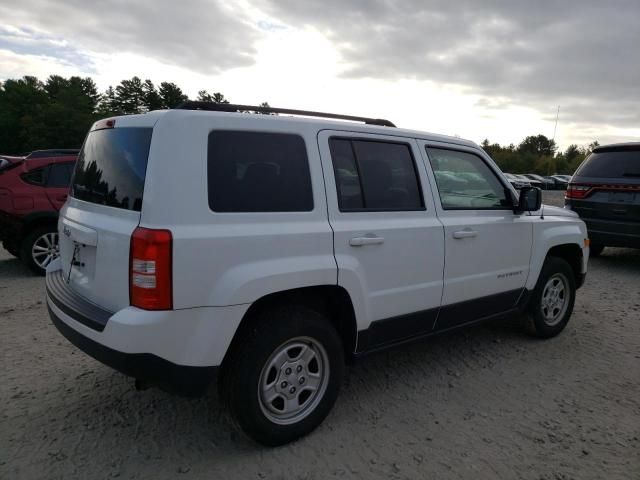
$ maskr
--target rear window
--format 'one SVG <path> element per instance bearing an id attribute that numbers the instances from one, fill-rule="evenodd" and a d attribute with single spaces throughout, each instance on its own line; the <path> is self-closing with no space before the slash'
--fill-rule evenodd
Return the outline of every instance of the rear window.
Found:
<path id="1" fill-rule="evenodd" d="M 576 172 L 576 176 L 589 177 L 614 178 L 640 178 L 640 149 L 633 151 L 614 151 L 594 152 L 588 157 Z"/>
<path id="2" fill-rule="evenodd" d="M 303 137 L 293 134 L 239 131 L 214 131 L 209 134 L 208 145 L 208 187 L 209 207 L 216 212 L 282 212 L 309 211 L 313 209 L 313 200 L 307 152 Z"/>
<path id="3" fill-rule="evenodd" d="M 93 203 L 137 211 L 141 210 L 144 183 L 152 133 L 152 128 L 114 128 L 91 131 L 88 135 L 78 158 L 72 186 L 72 196 L 78 199 Z"/>

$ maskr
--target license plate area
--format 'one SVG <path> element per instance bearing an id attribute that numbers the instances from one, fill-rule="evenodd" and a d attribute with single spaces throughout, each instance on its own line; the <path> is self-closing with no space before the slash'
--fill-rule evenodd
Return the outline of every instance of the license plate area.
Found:
<path id="1" fill-rule="evenodd" d="M 635 199 L 635 194 L 631 192 L 610 192 L 608 198 L 609 203 L 626 204 L 630 204 L 634 203 Z"/>

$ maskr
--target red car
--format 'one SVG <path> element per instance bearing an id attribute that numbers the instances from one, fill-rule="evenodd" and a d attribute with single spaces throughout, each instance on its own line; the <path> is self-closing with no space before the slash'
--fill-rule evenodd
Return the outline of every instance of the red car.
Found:
<path id="1" fill-rule="evenodd" d="M 28 155 L 20 157 L 0 155 L 0 239 L 4 248 L 12 254 L 18 257 L 37 274 L 44 275 L 46 267 L 58 254 L 57 222 L 59 210 L 66 200 L 71 177 L 79 150 L 59 149 L 35 151 Z"/>

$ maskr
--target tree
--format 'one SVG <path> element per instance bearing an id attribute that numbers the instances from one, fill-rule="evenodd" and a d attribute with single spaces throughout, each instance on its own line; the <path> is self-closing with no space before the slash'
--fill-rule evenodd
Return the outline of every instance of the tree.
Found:
<path id="1" fill-rule="evenodd" d="M 217 103 L 229 103 L 222 93 L 218 92 L 212 93 L 214 94 L 210 94 L 205 90 L 200 90 L 198 93 L 197 101 Z"/>
<path id="2" fill-rule="evenodd" d="M 75 76 L 67 78 L 57 75 L 51 75 L 43 82 L 29 75 L 19 79 L 8 79 L 0 84 L 0 154 L 23 154 L 36 149 L 74 147 L 80 147 L 92 123 L 101 118 L 119 115 L 144 113 L 154 109 L 173 108 L 189 99 L 175 83 L 162 82 L 158 90 L 150 79 L 143 81 L 137 76 L 124 80 L 117 87 L 109 86 L 101 95 L 92 79 Z M 210 94 L 203 89 L 199 94 L 199 99 L 219 103 L 229 103 L 221 92 Z"/>
<path id="3" fill-rule="evenodd" d="M 122 113 L 119 109 L 114 88 L 110 85 L 105 92 L 101 97 L 97 109 L 97 117 L 104 117 L 116 115 L 121 115 Z"/>
<path id="4" fill-rule="evenodd" d="M 144 103 L 146 111 L 158 110 L 162 108 L 162 99 L 151 80 L 146 79 L 142 87 L 144 96 Z"/>
<path id="5" fill-rule="evenodd" d="M 124 80 L 115 88 L 115 103 L 118 109 L 124 114 L 138 114 L 147 111 L 145 100 L 145 91 L 143 87 L 143 83 L 139 77 L 135 76 L 128 80 Z"/>
<path id="6" fill-rule="evenodd" d="M 67 79 L 54 75 L 49 77 L 44 85 L 44 89 L 48 94 L 48 103 L 43 115 L 44 121 L 47 128 L 42 140 L 49 147 L 79 147 L 88 129 L 95 120 L 95 112 L 98 105 L 99 95 L 95 84 L 92 79 L 74 76 Z"/>
<path id="7" fill-rule="evenodd" d="M 44 115 L 50 102 L 47 92 L 44 88 L 44 84 L 35 77 L 26 76 L 19 80 L 8 79 L 0 86 L 0 153 L 18 154 L 45 147 L 48 127 Z"/>
<path id="8" fill-rule="evenodd" d="M 168 82 L 161 82 L 159 90 L 159 94 L 161 101 L 161 108 L 168 109 L 174 108 L 180 104 L 188 100 L 188 98 L 176 84 Z"/>
<path id="9" fill-rule="evenodd" d="M 556 148 L 555 140 L 551 140 L 541 134 L 534 136 L 528 136 L 519 144 L 518 151 L 523 154 L 554 156 Z"/>

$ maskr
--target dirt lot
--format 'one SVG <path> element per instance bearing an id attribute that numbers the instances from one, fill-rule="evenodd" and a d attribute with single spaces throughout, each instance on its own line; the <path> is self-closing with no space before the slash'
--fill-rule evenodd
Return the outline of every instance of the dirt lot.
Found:
<path id="1" fill-rule="evenodd" d="M 174 478 L 250 479 L 275 478 L 480 478 L 531 479 L 640 478 L 640 251 L 608 248 L 601 258 L 592 259 L 586 285 L 578 293 L 574 315 L 565 332 L 554 340 L 540 341 L 526 337 L 512 324 L 493 324 L 473 328 L 366 358 L 349 369 L 339 400 L 324 424 L 314 434 L 287 447 L 265 450 L 236 433 L 222 409 L 215 392 L 196 401 L 175 397 L 156 390 L 134 391 L 133 381 L 92 360 L 69 344 L 50 324 L 43 301 L 43 279 L 32 276 L 18 261 L 0 249 L 0 338 L 3 346 L 0 374 L 0 479 L 111 478 L 169 479 Z M 547 201 L 561 198 L 555 193 Z"/>

